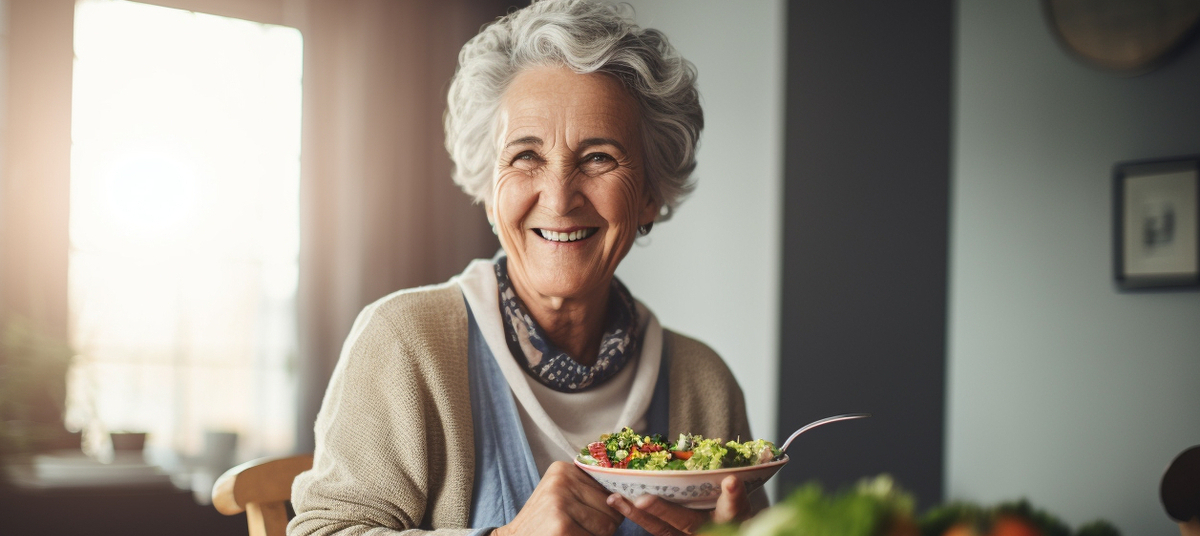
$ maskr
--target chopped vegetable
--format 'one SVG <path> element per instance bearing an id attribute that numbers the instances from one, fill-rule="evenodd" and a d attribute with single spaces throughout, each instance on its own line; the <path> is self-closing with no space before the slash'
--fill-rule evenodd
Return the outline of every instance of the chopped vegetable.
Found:
<path id="1" fill-rule="evenodd" d="M 659 435 L 642 436 L 627 427 L 616 433 L 602 435 L 599 440 L 581 449 L 578 459 L 581 463 L 603 467 L 649 470 L 706 470 L 757 465 L 774 459 L 780 453 L 771 442 L 762 439 L 744 442 L 733 441 L 723 442 L 720 438 L 706 439 L 699 435 L 681 434 L 675 442 L 668 443 Z"/>

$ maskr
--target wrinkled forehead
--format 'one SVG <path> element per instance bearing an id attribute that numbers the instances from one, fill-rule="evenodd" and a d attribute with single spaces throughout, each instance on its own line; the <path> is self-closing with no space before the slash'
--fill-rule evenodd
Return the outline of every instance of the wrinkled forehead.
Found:
<path id="1" fill-rule="evenodd" d="M 615 77 L 601 73 L 578 74 L 565 67 L 536 67 L 521 71 L 513 79 L 501 100 L 496 131 L 498 148 L 518 138 L 537 137 L 549 142 L 551 137 L 569 144 L 580 139 L 602 137 L 622 140 L 627 147 L 640 146 L 638 103 Z"/>

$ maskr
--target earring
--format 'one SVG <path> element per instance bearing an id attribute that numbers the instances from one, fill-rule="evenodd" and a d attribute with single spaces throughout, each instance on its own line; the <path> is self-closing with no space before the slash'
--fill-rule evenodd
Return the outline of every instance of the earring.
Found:
<path id="1" fill-rule="evenodd" d="M 649 234 L 652 229 L 654 223 L 653 221 L 643 225 L 640 225 L 637 229 L 639 236 L 645 236 Z"/>

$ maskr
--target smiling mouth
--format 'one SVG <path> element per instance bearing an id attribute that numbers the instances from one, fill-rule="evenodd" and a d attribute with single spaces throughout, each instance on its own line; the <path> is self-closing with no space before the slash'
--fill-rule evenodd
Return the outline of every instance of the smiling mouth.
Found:
<path id="1" fill-rule="evenodd" d="M 588 227 L 577 231 L 565 232 L 560 232 L 543 229 L 533 229 L 537 234 L 547 241 L 560 242 L 574 242 L 586 239 L 593 235 L 598 231 L 599 227 Z"/>

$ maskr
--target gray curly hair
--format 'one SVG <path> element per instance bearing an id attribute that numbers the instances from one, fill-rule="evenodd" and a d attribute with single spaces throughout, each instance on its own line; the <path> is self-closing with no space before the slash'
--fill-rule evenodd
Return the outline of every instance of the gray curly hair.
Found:
<path id="1" fill-rule="evenodd" d="M 627 13 L 631 8 L 586 0 L 543 0 L 503 17 L 485 27 L 460 50 L 458 67 L 449 87 L 448 107 L 444 117 L 446 147 L 454 164 L 453 180 L 477 202 L 489 203 L 492 195 L 492 174 L 496 161 L 495 130 L 501 98 L 510 83 L 523 68 L 561 64 L 580 74 L 598 72 L 615 76 L 639 103 L 647 183 L 655 200 L 663 207 L 658 220 L 665 220 L 694 187 L 690 176 L 696 165 L 695 153 L 703 123 L 694 65 L 679 55 L 660 31 L 638 27 Z"/>

